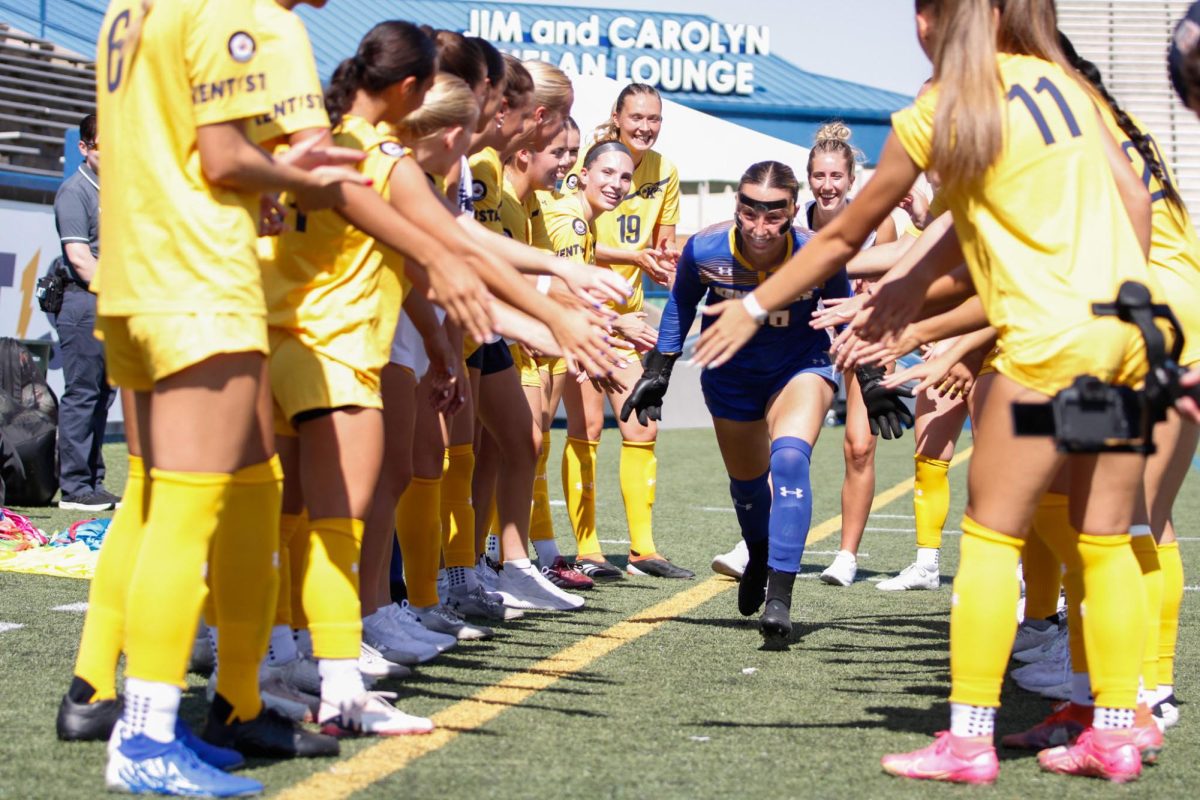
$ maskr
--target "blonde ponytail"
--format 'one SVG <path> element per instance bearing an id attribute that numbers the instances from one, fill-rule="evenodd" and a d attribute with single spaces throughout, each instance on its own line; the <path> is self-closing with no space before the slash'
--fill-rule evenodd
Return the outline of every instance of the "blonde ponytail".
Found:
<path id="1" fill-rule="evenodd" d="M 551 112 L 560 112 L 565 116 L 569 114 L 574 98 L 573 86 L 568 76 L 560 68 L 541 60 L 523 61 L 523 65 L 533 79 L 534 88 L 533 95 L 534 107 L 541 106 Z"/>

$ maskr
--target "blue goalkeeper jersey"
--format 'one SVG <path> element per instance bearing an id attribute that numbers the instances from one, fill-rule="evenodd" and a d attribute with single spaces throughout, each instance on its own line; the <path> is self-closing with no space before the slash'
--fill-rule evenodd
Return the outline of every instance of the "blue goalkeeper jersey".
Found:
<path id="1" fill-rule="evenodd" d="M 738 250 L 736 228 L 731 220 L 708 227 L 692 237 L 685 246 L 678 262 L 675 282 L 661 321 L 657 349 L 664 353 L 681 353 L 685 336 L 692 325 L 701 299 L 710 304 L 743 297 L 769 278 L 772 272 L 755 270 Z M 815 351 L 826 352 L 831 341 L 825 330 L 813 330 L 808 324 L 823 297 L 849 297 L 852 290 L 844 267 L 822 286 L 809 291 L 787 307 L 770 313 L 766 322 L 749 342 L 724 366 L 739 372 L 775 373 L 783 365 Z M 815 235 L 811 230 L 791 228 L 785 261 Z M 709 325 L 712 318 L 704 317 L 701 329 Z"/>

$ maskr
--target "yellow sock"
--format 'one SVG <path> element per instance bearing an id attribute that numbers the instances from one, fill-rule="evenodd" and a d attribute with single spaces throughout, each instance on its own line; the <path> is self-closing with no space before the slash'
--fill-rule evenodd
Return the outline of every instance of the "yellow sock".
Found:
<path id="1" fill-rule="evenodd" d="M 1159 545 L 1158 552 L 1163 581 L 1163 588 L 1158 644 L 1158 684 L 1173 685 L 1175 653 L 1178 635 L 1179 617 L 1184 591 L 1184 575 L 1178 541 Z"/>
<path id="2" fill-rule="evenodd" d="M 963 516 L 959 566 L 953 588 L 950 637 L 952 690 L 950 702 L 997 708 L 1000 703 L 1000 690 L 1016 631 L 1016 608 L 1019 598 L 1019 584 L 1015 571 L 1022 547 L 1021 540 L 989 529 Z"/>
<path id="3" fill-rule="evenodd" d="M 950 498 L 950 489 L 948 476 L 949 462 L 931 458 L 918 453 L 914 455 L 915 464 L 914 495 L 913 501 L 916 531 L 917 548 L 940 548 L 943 528 L 949 512 Z"/>
<path id="4" fill-rule="evenodd" d="M 184 687 L 187 665 L 206 590 L 204 576 L 212 537 L 219 524 L 233 480 L 231 474 L 169 471 L 154 469 L 150 473 L 152 489 L 143 538 L 131 576 L 126 603 L 125 651 L 128 677 Z"/>
<path id="5" fill-rule="evenodd" d="M 363 521 L 349 518 L 325 518 L 310 521 L 308 528 L 310 547 L 308 567 L 304 577 L 303 599 L 312 639 L 315 657 L 319 659 L 358 659 L 360 654 L 362 621 L 359 594 L 359 566 L 363 533 Z"/>
<path id="6" fill-rule="evenodd" d="M 289 581 L 289 606 L 292 628 L 298 630 L 308 629 L 308 619 L 305 613 L 303 598 L 303 579 L 307 571 L 311 542 L 308 534 L 309 520 L 306 509 L 296 516 L 296 526 L 288 541 Z"/>
<path id="7" fill-rule="evenodd" d="M 424 607 L 438 604 L 437 577 L 442 547 L 442 536 L 440 528 L 440 500 L 442 479 L 429 479 L 414 477 L 398 503 L 395 515 L 397 537 L 403 559 L 404 578 L 410 604 L 420 607 Z"/>
<path id="8" fill-rule="evenodd" d="M 1148 533 L 1135 536 L 1131 538 L 1131 546 L 1139 564 L 1146 601 L 1147 617 L 1146 635 L 1141 675 L 1143 686 L 1152 693 L 1159 684 L 1159 647 L 1161 610 L 1163 601 L 1163 591 L 1164 579 L 1160 564 L 1157 546 L 1152 535 Z"/>
<path id="9" fill-rule="evenodd" d="M 116 698 L 115 675 L 124 637 L 126 597 L 130 579 L 142 541 L 144 527 L 145 493 L 149 488 L 145 476 L 143 459 L 130 454 L 127 479 L 121 507 L 115 514 L 105 536 L 89 591 L 88 605 L 75 666 L 75 676 L 87 682 L 94 690 L 92 702 Z"/>
<path id="10" fill-rule="evenodd" d="M 444 562 L 446 567 L 473 567 L 477 556 L 475 550 L 475 517 L 471 489 L 475 458 L 472 444 L 449 446 L 444 464 L 441 492 L 441 514 Z"/>
<path id="11" fill-rule="evenodd" d="M 1058 525 L 1065 519 L 1069 523 L 1068 497 L 1060 494 L 1046 493 L 1041 499 L 1035 512 L 1032 529 L 1023 549 L 1021 561 L 1025 584 L 1025 619 L 1046 619 L 1057 614 L 1058 601 L 1062 585 L 1062 565 L 1041 534 L 1042 527 Z"/>
<path id="12" fill-rule="evenodd" d="M 568 514 L 577 543 L 577 557 L 603 557 L 597 535 L 595 517 L 595 461 L 599 442 L 568 437 L 562 460 L 562 479 Z"/>
<path id="13" fill-rule="evenodd" d="M 1081 613 L 1089 676 L 1096 706 L 1115 709 L 1135 709 L 1137 704 L 1138 677 L 1142 666 L 1142 650 L 1145 639 L 1146 614 L 1145 597 L 1141 587 L 1141 572 L 1128 535 L 1093 535 L 1082 533 L 1078 536 L 1084 590 Z"/>
<path id="14" fill-rule="evenodd" d="M 304 517 L 300 514 L 281 514 L 279 526 L 279 584 L 276 606 L 275 625 L 294 626 L 294 618 L 292 607 L 293 590 L 292 585 L 292 561 L 291 548 L 299 530 L 304 523 Z"/>
<path id="15" fill-rule="evenodd" d="M 1037 535 L 1063 567 L 1062 579 L 1067 597 L 1068 637 L 1073 672 L 1087 672 L 1087 655 L 1083 640 L 1083 624 L 1080 615 L 1080 605 L 1083 595 L 1082 570 L 1078 547 L 1078 532 L 1070 525 L 1068 495 L 1048 492 L 1040 501 L 1035 513 L 1034 525 Z"/>
<path id="16" fill-rule="evenodd" d="M 637 442 L 623 441 L 620 457 L 620 483 L 630 534 L 630 551 L 632 555 L 650 555 L 657 552 L 652 534 L 652 510 L 655 498 L 657 463 L 655 455 L 655 442 Z"/>
<path id="17" fill-rule="evenodd" d="M 262 708 L 257 670 L 267 650 L 279 590 L 278 575 L 280 514 L 283 474 L 278 456 L 236 472 L 212 544 L 209 571 L 213 598 L 217 611 L 219 637 L 217 691 L 232 707 L 230 719 L 251 720 L 258 716 Z"/>
<path id="18" fill-rule="evenodd" d="M 530 536 L 530 541 L 539 541 L 552 540 L 554 536 L 552 517 L 550 507 L 547 470 L 549 454 L 551 447 L 551 436 L 550 432 L 544 432 L 542 440 L 542 446 L 536 466 L 533 489 L 533 501 L 531 513 Z"/>

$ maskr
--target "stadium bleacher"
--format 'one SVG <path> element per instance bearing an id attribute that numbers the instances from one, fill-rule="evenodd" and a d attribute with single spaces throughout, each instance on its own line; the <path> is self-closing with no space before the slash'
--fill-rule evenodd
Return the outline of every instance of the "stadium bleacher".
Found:
<path id="1" fill-rule="evenodd" d="M 56 182 L 62 178 L 64 133 L 76 127 L 83 116 L 95 110 L 94 96 L 95 70 L 91 60 L 63 49 L 48 41 L 24 33 L 0 21 L 0 178 L 23 176 L 48 179 Z"/>

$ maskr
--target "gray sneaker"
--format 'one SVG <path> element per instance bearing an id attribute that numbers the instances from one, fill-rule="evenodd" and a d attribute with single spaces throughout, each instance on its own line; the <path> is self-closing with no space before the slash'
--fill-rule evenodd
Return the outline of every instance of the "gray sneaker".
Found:
<path id="1" fill-rule="evenodd" d="M 450 588 L 445 605 L 457 614 L 463 617 L 469 617 L 480 618 L 497 621 L 509 621 L 522 618 L 524 614 L 523 610 L 508 607 L 494 600 L 482 586 L 477 586 L 469 592 L 461 589 Z"/>

